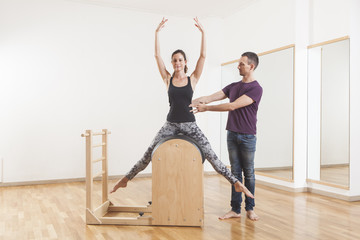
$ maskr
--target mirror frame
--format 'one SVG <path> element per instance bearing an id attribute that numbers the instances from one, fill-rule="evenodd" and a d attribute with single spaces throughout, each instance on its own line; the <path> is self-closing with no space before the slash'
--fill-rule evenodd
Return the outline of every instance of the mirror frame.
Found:
<path id="1" fill-rule="evenodd" d="M 348 186 L 335 183 L 333 183 L 321 180 L 321 172 L 320 175 L 320 180 L 314 180 L 308 177 L 308 169 L 309 163 L 308 165 L 309 157 L 307 152 L 307 170 L 306 168 L 307 175 L 306 182 L 314 183 L 331 187 L 343 189 L 348 190 L 350 189 L 350 159 L 349 157 L 348 182 L 349 182 Z M 349 36 L 345 36 L 343 37 L 342 37 L 326 41 L 310 45 L 307 48 L 307 50 L 314 48 L 319 47 L 330 44 L 346 40 L 347 40 L 351 41 Z M 350 138 L 350 110 L 349 112 L 349 136 Z M 349 84 L 349 109 L 350 107 L 350 82 Z M 348 149 L 348 153 L 350 157 L 350 144 L 349 144 Z M 320 151 L 320 166 L 321 164 L 321 158 L 322 160 L 321 153 L 321 148 Z M 321 133 L 322 129 L 320 125 L 320 139 L 321 137 Z M 308 147 L 309 141 L 307 138 L 307 149 Z M 320 93 L 322 96 L 322 89 L 320 89 Z M 309 106 L 309 98 L 307 99 L 308 103 L 307 103 Z M 320 111 L 322 111 L 321 105 L 320 107 Z M 308 82 L 309 80 L 309 75 L 307 80 Z M 309 114 L 308 116 L 308 122 L 309 120 Z M 349 143 L 350 143 L 350 139 L 349 138 Z M 322 68 L 320 71 L 322 72 Z M 320 81 L 322 82 L 322 78 Z M 309 88 L 307 91 L 309 92 Z M 308 63 L 309 65 L 309 60 Z"/>

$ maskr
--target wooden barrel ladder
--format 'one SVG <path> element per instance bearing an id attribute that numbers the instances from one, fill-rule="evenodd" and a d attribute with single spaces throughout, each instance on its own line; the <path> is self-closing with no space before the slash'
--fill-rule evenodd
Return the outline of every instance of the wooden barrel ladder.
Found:
<path id="1" fill-rule="evenodd" d="M 195 141 L 188 137 L 183 135 L 178 135 L 166 138 L 157 144 L 152 154 L 152 200 L 147 206 L 116 206 L 108 199 L 107 138 L 110 133 L 106 128 L 99 132 L 93 132 L 89 129 L 81 136 L 86 138 L 86 224 L 93 224 L 139 225 L 160 226 L 203 226 L 204 222 L 203 195 L 203 167 L 204 157 L 200 148 Z M 98 207 L 94 209 L 92 205 L 93 183 L 94 177 L 102 177 L 102 204 Z M 104 216 L 109 212 L 126 212 L 139 213 L 138 217 L 108 217 Z M 102 161 L 102 170 L 98 175 L 93 175 L 92 170 L 92 163 Z M 92 149 L 96 147 L 102 147 L 102 157 L 99 159 L 92 159 Z M 102 143 L 98 145 L 92 145 L 92 136 L 102 135 Z M 144 216 L 143 213 L 151 213 L 151 215 Z"/>

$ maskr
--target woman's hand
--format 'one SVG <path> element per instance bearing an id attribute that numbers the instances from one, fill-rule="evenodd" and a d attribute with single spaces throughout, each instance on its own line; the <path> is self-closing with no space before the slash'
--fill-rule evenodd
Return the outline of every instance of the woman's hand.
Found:
<path id="1" fill-rule="evenodd" d="M 165 26 L 165 23 L 169 20 L 167 19 L 166 19 L 163 17 L 162 21 L 161 21 L 156 30 L 156 34 L 157 33 Z"/>
<path id="2" fill-rule="evenodd" d="M 204 33 L 204 29 L 200 23 L 197 17 L 195 18 L 194 19 L 195 23 L 196 21 L 195 26 L 201 31 L 199 32 Z"/>
<path id="3" fill-rule="evenodd" d="M 236 181 L 238 182 L 235 182 L 234 187 L 236 192 L 244 192 L 244 193 L 247 197 L 254 198 L 254 196 L 240 181 Z"/>

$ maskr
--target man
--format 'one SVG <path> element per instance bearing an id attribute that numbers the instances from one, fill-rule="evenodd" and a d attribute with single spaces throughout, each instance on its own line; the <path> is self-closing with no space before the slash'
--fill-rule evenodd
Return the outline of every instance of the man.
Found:
<path id="1" fill-rule="evenodd" d="M 261 87 L 254 77 L 254 72 L 259 62 L 258 57 L 255 53 L 247 52 L 241 55 L 238 66 L 239 72 L 242 77 L 241 81 L 232 83 L 224 88 L 220 91 L 208 96 L 203 96 L 192 101 L 191 107 L 194 107 L 193 112 L 195 113 L 209 111 L 229 111 L 226 130 L 228 130 L 227 136 L 227 140 L 231 169 L 232 172 L 238 180 L 242 182 L 242 172 L 244 173 L 245 185 L 253 195 L 255 190 L 254 160 L 256 145 L 256 134 L 257 112 L 263 91 Z M 237 218 L 240 217 L 242 197 L 241 193 L 236 192 L 232 186 L 231 205 L 231 210 L 219 219 Z M 247 212 L 247 217 L 255 222 L 259 217 L 254 211 L 255 202 L 253 198 L 245 197 L 245 208 Z M 225 99 L 229 98 L 229 103 L 214 105 L 206 105 L 212 102 Z"/>

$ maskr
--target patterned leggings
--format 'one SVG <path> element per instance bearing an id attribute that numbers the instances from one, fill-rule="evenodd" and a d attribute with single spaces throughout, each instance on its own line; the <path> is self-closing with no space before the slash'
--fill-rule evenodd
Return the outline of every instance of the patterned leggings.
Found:
<path id="1" fill-rule="evenodd" d="M 166 122 L 163 126 L 159 131 L 144 155 L 133 167 L 125 176 L 130 180 L 136 176 L 139 172 L 143 170 L 147 167 L 151 160 L 151 155 L 154 148 L 158 142 L 167 137 L 176 135 L 181 133 L 192 138 L 198 143 L 201 148 L 203 152 L 205 157 L 210 163 L 217 172 L 222 175 L 232 184 L 238 181 L 228 168 L 223 164 L 212 149 L 210 144 L 208 140 L 200 129 L 195 122 L 175 123 L 170 122 Z"/>

